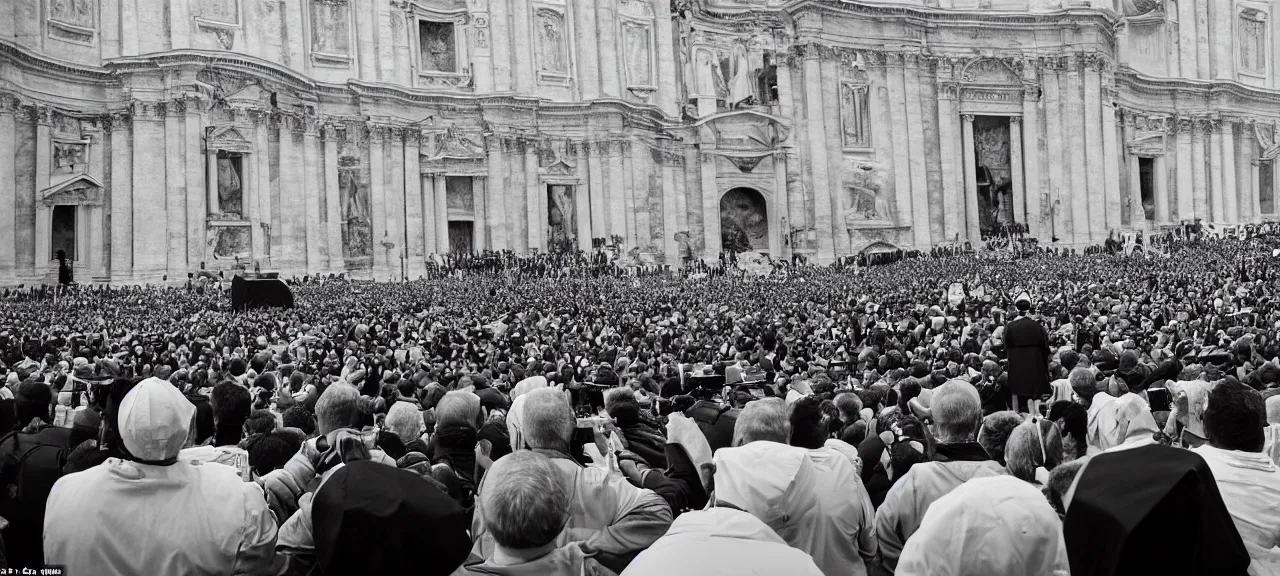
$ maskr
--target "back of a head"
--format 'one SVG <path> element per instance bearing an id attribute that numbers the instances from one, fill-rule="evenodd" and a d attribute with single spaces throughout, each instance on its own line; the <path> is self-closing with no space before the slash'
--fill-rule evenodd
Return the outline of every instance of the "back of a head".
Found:
<path id="1" fill-rule="evenodd" d="M 322 393 L 315 406 L 318 434 L 325 435 L 335 430 L 355 426 L 360 418 L 360 393 L 354 386 L 340 382 L 331 385 Z"/>
<path id="2" fill-rule="evenodd" d="M 1225 381 L 1213 387 L 1209 392 L 1204 414 L 1204 429 L 1211 444 L 1217 448 L 1249 452 L 1260 452 L 1264 446 L 1267 423 L 1265 402 L 1258 392 L 1242 384 L 1232 381 Z"/>
<path id="3" fill-rule="evenodd" d="M 1066 545 L 1062 527 L 1054 510 L 1036 487 L 1009 476 L 995 476 L 970 480 L 934 502 L 925 514 L 917 531 L 907 540 L 895 572 L 899 576 L 924 576 L 936 574 L 959 576 L 1020 576 L 1024 575 L 1065 576 L 1070 573 Z"/>
<path id="4" fill-rule="evenodd" d="M 297 451 L 284 437 L 271 434 L 258 434 L 248 438 L 244 445 L 252 472 L 258 476 L 262 476 L 276 469 L 282 468 Z"/>
<path id="5" fill-rule="evenodd" d="M 1082 398 L 1087 399 L 1091 398 L 1097 391 L 1097 380 L 1094 372 L 1086 368 L 1075 368 L 1069 373 L 1068 380 L 1074 392 Z"/>
<path id="6" fill-rule="evenodd" d="M 555 388 L 540 388 L 527 393 L 521 411 L 523 418 L 522 431 L 524 444 L 533 449 L 568 450 L 576 422 L 573 410 L 565 400 L 562 392 Z"/>
<path id="7" fill-rule="evenodd" d="M 30 423 L 33 419 L 38 418 L 47 424 L 53 423 L 50 414 L 50 406 L 53 400 L 53 393 L 49 386 L 41 382 L 30 381 L 20 384 L 15 398 L 15 407 L 19 427 L 23 427 Z"/>
<path id="8" fill-rule="evenodd" d="M 570 502 L 570 490 L 563 483 L 553 462 L 541 453 L 522 449 L 500 459 L 485 474 L 485 489 L 480 496 L 486 528 L 500 547 L 510 550 L 528 550 L 541 547 L 553 541 L 561 532 L 568 518 Z"/>
<path id="9" fill-rule="evenodd" d="M 1265 404 L 1267 423 L 1270 424 L 1280 424 L 1280 395 L 1273 395 L 1265 399 Z"/>
<path id="10" fill-rule="evenodd" d="M 384 423 L 386 427 L 399 437 L 402 442 L 407 443 L 417 439 L 423 431 L 423 422 L 421 411 L 414 404 L 407 402 L 396 402 L 391 407 L 386 416 Z"/>
<path id="11" fill-rule="evenodd" d="M 862 400 L 856 393 L 850 392 L 845 392 L 837 394 L 833 400 L 836 406 L 840 411 L 843 416 L 849 423 L 859 418 L 859 414 L 862 409 Z"/>
<path id="12" fill-rule="evenodd" d="M 1003 465 L 1005 463 L 1004 454 L 1007 443 L 1014 430 L 1023 422 L 1023 418 L 1013 411 L 1002 411 L 993 413 L 985 418 L 978 436 L 978 441 L 990 457 Z"/>
<path id="13" fill-rule="evenodd" d="M 1047 470 L 1053 469 L 1062 460 L 1062 446 L 1061 437 L 1056 424 L 1047 420 L 1040 420 L 1036 422 L 1025 422 L 1016 427 L 1009 436 L 1004 452 L 1004 456 L 1007 470 L 1017 478 L 1029 482 L 1036 482 L 1036 468 L 1043 467 Z"/>
<path id="14" fill-rule="evenodd" d="M 282 414 L 282 423 L 284 428 L 295 428 L 301 431 L 309 437 L 316 432 L 316 424 L 314 416 L 303 405 L 294 405 L 287 409 Z"/>
<path id="15" fill-rule="evenodd" d="M 739 446 L 752 442 L 762 440 L 788 444 L 791 433 L 791 428 L 787 413 L 787 407 L 781 398 L 766 398 L 749 403 L 738 416 L 734 429 L 732 446 Z"/>
<path id="16" fill-rule="evenodd" d="M 436 431 L 448 427 L 469 427 L 479 429 L 481 413 L 480 399 L 475 393 L 454 390 L 445 394 L 436 406 Z"/>
<path id="17" fill-rule="evenodd" d="M 788 406 L 788 421 L 791 430 L 790 445 L 811 449 L 821 448 L 829 435 L 830 425 L 830 419 L 825 416 L 821 407 L 823 401 L 816 396 L 807 396 L 794 402 Z"/>
<path id="18" fill-rule="evenodd" d="M 953 380 L 935 389 L 931 403 L 931 412 L 936 425 L 938 442 L 946 444 L 973 441 L 982 420 L 982 412 L 981 401 L 977 390 L 970 384 Z"/>

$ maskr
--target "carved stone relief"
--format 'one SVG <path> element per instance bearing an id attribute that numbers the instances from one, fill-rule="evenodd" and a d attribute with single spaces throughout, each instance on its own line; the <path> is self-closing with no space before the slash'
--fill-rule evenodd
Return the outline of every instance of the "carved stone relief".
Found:
<path id="1" fill-rule="evenodd" d="M 577 244 L 577 219 L 575 199 L 576 190 L 574 186 L 566 185 L 551 185 L 547 187 L 548 224 L 549 228 L 548 245 L 553 252 L 573 250 Z"/>
<path id="2" fill-rule="evenodd" d="M 251 227 L 247 225 L 211 225 L 209 243 L 212 247 L 212 254 L 214 259 L 231 259 L 240 258 L 247 259 L 252 258 Z"/>
<path id="3" fill-rule="evenodd" d="M 720 220 L 722 249 L 736 253 L 750 250 L 761 251 L 768 251 L 768 231 L 767 206 L 763 197 L 758 191 L 748 188 L 736 188 L 729 190 L 720 200 Z"/>
<path id="4" fill-rule="evenodd" d="M 50 37 L 71 42 L 89 45 L 93 43 L 97 30 L 96 0 L 51 0 L 48 4 L 48 33 Z"/>
<path id="5" fill-rule="evenodd" d="M 425 20 L 419 20 L 420 63 L 423 71 L 444 72 L 458 72 L 458 67 L 455 24 L 451 22 L 445 22 Z"/>
<path id="6" fill-rule="evenodd" d="M 536 13 L 537 39 L 536 53 L 538 60 L 538 69 L 541 75 L 552 76 L 565 76 L 569 75 L 568 38 L 565 18 L 561 12 L 548 8 L 539 8 Z"/>
<path id="7" fill-rule="evenodd" d="M 364 152 L 354 145 L 346 145 L 343 150 L 344 155 L 339 158 L 338 181 L 342 222 L 343 257 L 348 259 L 372 256 L 372 236 L 369 195 L 370 192 L 367 167 L 359 155 Z"/>
<path id="8" fill-rule="evenodd" d="M 88 142 L 64 142 L 54 141 L 53 146 L 53 173 L 66 175 L 84 172 L 88 166 Z"/>
<path id="9" fill-rule="evenodd" d="M 1252 73 L 1265 73 L 1267 68 L 1267 16 L 1265 12 L 1253 9 L 1244 9 L 1239 12 L 1239 58 L 1241 67 L 1246 71 Z"/>
<path id="10" fill-rule="evenodd" d="M 627 83 L 629 87 L 649 87 L 655 84 L 652 74 L 652 59 L 651 30 L 649 26 L 641 23 L 628 21 L 622 24 L 622 32 L 624 47 Z"/>
<path id="11" fill-rule="evenodd" d="M 83 176 L 45 190 L 41 195 L 41 203 L 46 206 L 65 205 L 98 205 L 102 203 L 102 187 L 94 180 Z"/>
<path id="12" fill-rule="evenodd" d="M 889 179 L 888 169 L 882 164 L 877 162 L 859 162 L 851 170 L 845 171 L 848 177 L 845 191 L 843 216 L 847 229 L 892 225 L 896 220 L 888 198 L 889 194 L 887 183 Z"/>

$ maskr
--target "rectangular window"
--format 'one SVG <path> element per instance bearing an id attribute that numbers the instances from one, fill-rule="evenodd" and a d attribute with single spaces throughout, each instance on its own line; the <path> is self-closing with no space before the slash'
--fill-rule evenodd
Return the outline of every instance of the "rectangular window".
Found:
<path id="1" fill-rule="evenodd" d="M 453 73 L 458 71 L 455 35 L 455 28 L 454 23 L 420 20 L 419 25 L 420 59 L 422 72 L 446 72 Z"/>
<path id="2" fill-rule="evenodd" d="M 844 148 L 865 148 L 871 145 L 870 135 L 869 96 L 869 90 L 867 85 L 843 84 L 841 90 L 841 124 Z"/>
<path id="3" fill-rule="evenodd" d="M 1265 75 L 1269 50 L 1267 46 L 1267 15 L 1263 12 L 1251 9 L 1242 10 L 1239 17 L 1240 49 L 1240 61 L 1242 68 L 1245 72 Z"/>

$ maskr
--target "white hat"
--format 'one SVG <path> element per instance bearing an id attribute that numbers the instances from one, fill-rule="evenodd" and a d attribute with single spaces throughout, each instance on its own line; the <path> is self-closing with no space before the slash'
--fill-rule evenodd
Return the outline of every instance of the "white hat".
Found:
<path id="1" fill-rule="evenodd" d="M 162 461 L 177 457 L 186 440 L 192 418 L 197 408 L 173 385 L 154 376 L 143 381 L 128 392 L 120 405 L 118 419 L 124 446 L 135 458 L 147 461 Z"/>

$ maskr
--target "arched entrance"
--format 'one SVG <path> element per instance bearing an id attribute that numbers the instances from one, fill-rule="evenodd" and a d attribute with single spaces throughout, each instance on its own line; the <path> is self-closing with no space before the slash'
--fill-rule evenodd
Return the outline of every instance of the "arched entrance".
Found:
<path id="1" fill-rule="evenodd" d="M 766 201 L 760 192 L 751 188 L 740 187 L 731 189 L 722 196 L 720 203 L 721 244 L 722 250 L 734 252 L 753 251 L 765 253 L 769 252 L 769 227 Z"/>

